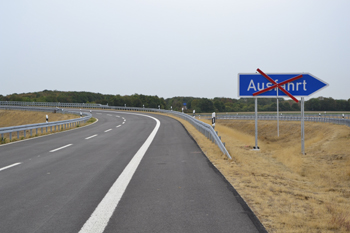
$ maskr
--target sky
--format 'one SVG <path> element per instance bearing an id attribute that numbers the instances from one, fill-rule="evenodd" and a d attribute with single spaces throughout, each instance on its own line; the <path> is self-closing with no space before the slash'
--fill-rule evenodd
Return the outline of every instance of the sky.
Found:
<path id="1" fill-rule="evenodd" d="M 238 73 L 255 73 L 258 67 L 266 73 L 296 73 L 307 72 L 326 82 L 329 86 L 311 97 L 323 96 L 338 99 L 349 99 L 350 79 L 349 75 L 350 61 L 350 0 L 156 0 L 65 0 L 55 1 L 39 0 L 0 1 L 0 95 L 16 93 L 37 92 L 45 89 L 64 91 L 85 91 L 106 94 L 130 95 L 134 94 L 155 95 L 166 98 L 177 96 L 187 96 L 213 98 L 218 97 L 238 98 Z"/>

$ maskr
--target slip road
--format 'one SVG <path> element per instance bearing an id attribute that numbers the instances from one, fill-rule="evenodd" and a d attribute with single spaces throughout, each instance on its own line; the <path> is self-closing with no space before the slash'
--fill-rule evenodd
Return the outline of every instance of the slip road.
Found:
<path id="1" fill-rule="evenodd" d="M 93 115 L 100 120 L 92 125 L 27 141 L 0 146 L 0 232 L 155 232 L 264 232 L 264 230 L 251 212 L 237 200 L 236 195 L 227 183 L 208 161 L 180 123 L 173 119 L 165 116 L 130 113 L 94 111 Z"/>

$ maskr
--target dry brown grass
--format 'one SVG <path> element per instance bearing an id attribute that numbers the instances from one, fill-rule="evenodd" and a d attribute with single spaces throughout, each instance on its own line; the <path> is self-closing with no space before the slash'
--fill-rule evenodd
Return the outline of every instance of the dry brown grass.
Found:
<path id="1" fill-rule="evenodd" d="M 252 209 L 269 232 L 350 232 L 350 128 L 339 125 L 305 122 L 305 141 L 306 155 L 301 154 L 300 122 L 280 122 L 280 137 L 277 137 L 277 127 L 275 121 L 259 121 L 258 127 L 259 131 L 259 143 L 260 151 L 251 150 L 255 143 L 254 136 L 255 130 L 253 121 L 223 120 L 217 122 L 216 129 L 224 142 L 233 159 L 229 161 L 215 145 L 208 140 L 185 121 L 178 119 L 188 130 L 212 162 L 222 173 L 241 195 Z"/>
<path id="2" fill-rule="evenodd" d="M 71 119 L 78 118 L 79 116 L 72 114 L 63 114 L 44 112 L 38 112 L 11 110 L 0 110 L 0 127 L 5 127 L 21 125 L 40 123 L 46 123 L 46 115 L 48 115 L 50 122 L 66 120 Z M 37 134 L 33 129 L 33 136 L 38 136 L 52 133 L 62 131 L 65 129 L 60 129 L 57 127 L 55 132 L 53 126 L 53 132 L 49 127 L 48 129 L 47 133 L 45 128 L 42 134 L 40 129 Z M 1 144 L 9 142 L 9 133 L 5 133 L 3 140 L 0 140 Z M 12 133 L 12 141 L 17 141 L 17 133 Z M 19 140 L 24 139 L 24 133 L 22 130 L 19 134 Z M 26 132 L 26 138 L 30 137 L 30 132 L 28 129 Z M 82 126 L 84 125 L 79 125 Z"/>
<path id="3" fill-rule="evenodd" d="M 71 114 L 62 114 L 46 112 L 23 111 L 14 110 L 0 110 L 0 127 L 6 127 L 20 125 L 32 124 L 39 123 L 45 123 L 46 121 L 46 115 L 50 116 L 49 117 L 49 121 L 51 122 L 55 121 L 59 121 L 71 119 L 78 118 L 79 116 Z"/>

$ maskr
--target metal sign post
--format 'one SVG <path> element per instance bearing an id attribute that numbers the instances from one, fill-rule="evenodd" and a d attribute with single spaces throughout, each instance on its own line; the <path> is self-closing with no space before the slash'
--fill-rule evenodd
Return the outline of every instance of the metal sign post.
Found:
<path id="1" fill-rule="evenodd" d="M 305 155 L 305 139 L 304 122 L 304 97 L 301 97 L 301 150 L 303 155 Z"/>
<path id="2" fill-rule="evenodd" d="M 254 146 L 253 150 L 259 150 L 258 143 L 258 116 L 257 111 L 258 111 L 257 96 L 255 99 L 255 148 Z"/>
<path id="3" fill-rule="evenodd" d="M 278 87 L 277 89 L 277 135 L 279 138 L 279 106 L 278 91 Z"/>

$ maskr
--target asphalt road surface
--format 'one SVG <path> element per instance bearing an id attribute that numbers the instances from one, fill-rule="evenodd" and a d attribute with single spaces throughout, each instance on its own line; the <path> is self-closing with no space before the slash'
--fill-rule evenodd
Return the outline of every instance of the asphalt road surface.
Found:
<path id="1" fill-rule="evenodd" d="M 266 232 L 258 220 L 223 177 L 208 161 L 192 138 L 178 121 L 165 116 L 139 113 L 93 111 L 93 116 L 99 120 L 94 124 L 72 130 L 10 144 L 0 145 L 0 232 L 20 233 L 35 232 L 65 233 L 70 232 L 192 232 Z"/>

